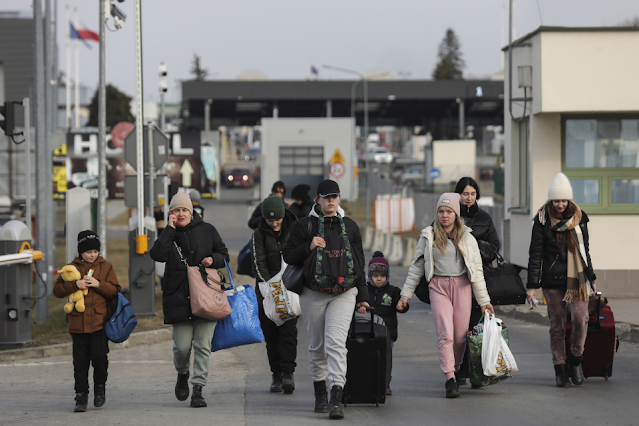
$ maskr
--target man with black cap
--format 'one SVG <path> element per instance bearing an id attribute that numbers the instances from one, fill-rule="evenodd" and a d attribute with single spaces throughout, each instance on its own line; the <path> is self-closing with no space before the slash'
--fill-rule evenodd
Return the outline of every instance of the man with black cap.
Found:
<path id="1" fill-rule="evenodd" d="M 316 204 L 307 217 L 299 219 L 294 226 L 283 251 L 284 261 L 292 265 L 308 264 L 306 288 L 300 296 L 300 303 L 309 334 L 309 364 L 315 390 L 315 412 L 326 413 L 333 419 L 340 419 L 344 417 L 341 404 L 343 390 L 346 380 L 347 358 L 346 341 L 354 309 L 364 311 L 369 306 L 364 267 L 365 262 L 360 232 L 357 224 L 349 218 L 344 217 L 344 212 L 339 205 L 340 193 L 338 184 L 331 180 L 324 180 L 318 185 Z M 330 402 L 328 401 L 327 382 L 330 388 Z M 311 233 L 308 225 L 310 220 Z"/>

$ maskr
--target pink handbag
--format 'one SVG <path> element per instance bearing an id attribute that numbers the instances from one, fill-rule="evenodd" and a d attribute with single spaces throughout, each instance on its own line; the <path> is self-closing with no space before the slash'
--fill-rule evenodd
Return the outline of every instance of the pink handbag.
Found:
<path id="1" fill-rule="evenodd" d="M 174 242 L 179 254 L 187 269 L 187 275 L 189 286 L 191 311 L 195 316 L 211 320 L 220 320 L 225 318 L 231 314 L 232 309 L 228 301 L 219 271 L 214 268 L 206 268 L 202 265 L 196 266 L 189 266 L 183 256 L 180 247 Z"/>

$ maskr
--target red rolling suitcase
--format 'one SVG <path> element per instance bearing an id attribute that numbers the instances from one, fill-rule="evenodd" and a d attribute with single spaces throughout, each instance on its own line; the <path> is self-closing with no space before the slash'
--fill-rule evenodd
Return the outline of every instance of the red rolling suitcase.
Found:
<path id="1" fill-rule="evenodd" d="M 619 340 L 615 330 L 615 324 L 613 312 L 608 305 L 601 309 L 598 303 L 595 315 L 589 317 L 587 336 L 584 351 L 582 364 L 583 372 L 585 377 L 603 377 L 607 380 L 612 374 L 614 355 L 619 346 Z M 570 338 L 572 330 L 572 325 L 569 314 L 565 332 L 566 352 L 568 357 L 570 354 Z"/>
<path id="2" fill-rule="evenodd" d="M 362 322 L 356 321 L 354 316 L 347 340 L 347 368 L 346 383 L 343 394 L 343 402 L 345 407 L 349 404 L 364 404 L 371 403 L 377 405 L 385 403 L 386 391 L 389 385 L 392 361 L 391 339 L 385 325 L 374 323 L 374 307 L 366 308 L 371 314 L 370 321 Z"/>

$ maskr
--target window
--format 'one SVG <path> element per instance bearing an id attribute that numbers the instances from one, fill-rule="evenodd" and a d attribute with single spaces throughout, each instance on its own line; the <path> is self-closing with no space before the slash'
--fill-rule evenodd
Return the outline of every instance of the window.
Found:
<path id="1" fill-rule="evenodd" d="M 514 144 L 513 161 L 514 165 L 512 177 L 513 179 L 513 187 L 512 206 L 508 210 L 515 213 L 529 213 L 530 209 L 529 180 L 529 140 L 530 132 L 529 119 L 525 118 L 518 122 L 518 142 Z"/>
<path id="2" fill-rule="evenodd" d="M 280 176 L 324 176 L 324 152 L 323 147 L 280 147 Z"/>
<path id="3" fill-rule="evenodd" d="M 639 116 L 563 116 L 562 121 L 562 157 L 563 171 L 569 178 L 573 187 L 574 201 L 590 213 L 606 213 L 610 214 L 639 213 Z"/>

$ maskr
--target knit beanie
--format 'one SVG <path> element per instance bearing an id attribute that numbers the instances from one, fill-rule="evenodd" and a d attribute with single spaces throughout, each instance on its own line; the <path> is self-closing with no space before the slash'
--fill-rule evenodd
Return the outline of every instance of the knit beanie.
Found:
<path id="1" fill-rule="evenodd" d="M 191 189 L 188 194 L 191 200 L 194 201 L 199 201 L 201 200 L 201 196 L 200 192 L 194 189 Z"/>
<path id="2" fill-rule="evenodd" d="M 262 202 L 261 212 L 264 219 L 271 220 L 278 220 L 284 218 L 285 213 L 285 209 L 283 201 L 280 197 L 276 196 L 269 196 Z"/>
<path id="3" fill-rule="evenodd" d="M 460 217 L 460 206 L 461 198 L 460 194 L 456 193 L 445 193 L 441 195 L 437 204 L 437 211 L 440 206 L 446 206 L 450 208 L 455 211 L 457 217 Z"/>
<path id="4" fill-rule="evenodd" d="M 309 185 L 305 184 L 299 184 L 294 187 L 291 193 L 291 198 L 296 199 L 304 201 L 308 198 L 309 198 L 308 192 L 311 188 Z"/>
<path id="5" fill-rule="evenodd" d="M 193 216 L 193 207 L 191 199 L 184 191 L 178 191 L 173 197 L 170 202 L 169 209 L 172 211 L 178 208 L 184 208 L 188 210 Z"/>
<path id="6" fill-rule="evenodd" d="M 78 254 L 82 255 L 81 254 L 93 249 L 100 251 L 101 244 L 97 234 L 90 230 L 81 231 L 78 235 L 78 242 L 77 244 Z"/>
<path id="7" fill-rule="evenodd" d="M 558 173 L 554 178 L 549 188 L 548 193 L 548 200 L 572 200 L 573 196 L 573 191 L 570 183 L 568 178 L 562 173 Z"/>
<path id="8" fill-rule="evenodd" d="M 373 273 L 378 273 L 385 274 L 388 278 L 389 274 L 389 264 L 388 260 L 384 258 L 384 254 L 380 251 L 376 251 L 373 256 L 368 265 L 369 279 L 370 280 Z"/>

